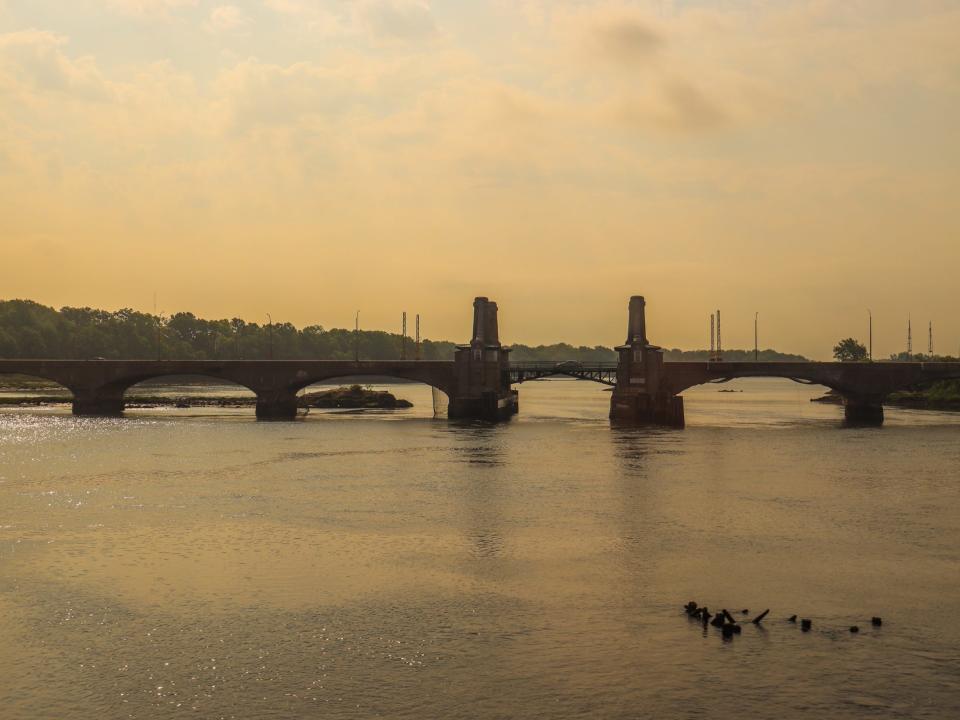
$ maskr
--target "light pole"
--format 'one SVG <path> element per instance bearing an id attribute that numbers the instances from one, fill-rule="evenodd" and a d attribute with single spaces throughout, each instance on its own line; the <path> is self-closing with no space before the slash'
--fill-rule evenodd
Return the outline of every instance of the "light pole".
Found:
<path id="1" fill-rule="evenodd" d="M 359 309 L 357 312 L 356 310 L 355 323 L 354 345 L 355 353 L 355 362 L 359 362 Z"/>
<path id="2" fill-rule="evenodd" d="M 755 362 L 758 362 L 758 317 L 759 313 L 755 311 L 755 339 L 754 358 Z"/>
<path id="3" fill-rule="evenodd" d="M 868 358 L 872 363 L 872 311 L 868 308 L 868 348 Z"/>
<path id="4" fill-rule="evenodd" d="M 269 353 L 268 357 L 272 361 L 274 356 L 273 339 L 272 318 L 270 313 L 266 313 L 268 320 Z"/>
<path id="5" fill-rule="evenodd" d="M 164 311 L 161 311 L 156 317 L 156 338 L 157 360 L 161 360 L 161 342 L 162 326 L 164 318 Z"/>

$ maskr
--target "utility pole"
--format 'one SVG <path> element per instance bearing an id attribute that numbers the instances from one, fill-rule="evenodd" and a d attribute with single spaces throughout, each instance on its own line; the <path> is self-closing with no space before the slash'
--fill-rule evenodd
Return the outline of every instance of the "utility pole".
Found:
<path id="1" fill-rule="evenodd" d="M 932 321 L 930 321 L 929 324 L 928 348 L 928 355 L 932 356 L 933 352 L 932 337 Z"/>
<path id="2" fill-rule="evenodd" d="M 415 324 L 416 341 L 415 350 L 415 359 L 419 361 L 421 359 L 420 350 L 421 339 L 420 332 L 420 315 L 418 314 L 416 315 Z"/>
<path id="3" fill-rule="evenodd" d="M 868 358 L 872 363 L 872 312 L 868 307 Z"/>
<path id="4" fill-rule="evenodd" d="M 272 318 L 270 313 L 266 313 L 268 320 L 268 327 L 269 347 L 268 358 L 273 361 L 274 358 L 273 330 Z"/>
<path id="5" fill-rule="evenodd" d="M 359 311 L 360 310 L 356 311 L 355 322 L 354 342 L 355 358 L 355 362 L 359 362 Z"/>
<path id="6" fill-rule="evenodd" d="M 759 313 L 755 311 L 755 338 L 754 357 L 754 361 L 758 363 L 758 317 Z"/>
<path id="7" fill-rule="evenodd" d="M 407 329 L 407 315 L 406 311 L 403 311 L 402 316 L 402 328 L 401 351 L 401 360 L 406 360 L 406 351 Z"/>

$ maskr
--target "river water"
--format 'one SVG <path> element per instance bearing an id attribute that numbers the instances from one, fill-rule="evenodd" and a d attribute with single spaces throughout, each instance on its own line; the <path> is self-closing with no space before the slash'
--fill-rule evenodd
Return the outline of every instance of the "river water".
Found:
<path id="1" fill-rule="evenodd" d="M 605 417 L 609 395 L 592 383 L 559 380 L 523 384 L 519 417 L 497 427 L 432 419 L 430 389 L 402 384 L 392 389 L 416 407 L 391 413 L 314 413 L 295 423 L 255 423 L 251 409 L 133 410 L 124 419 L 74 419 L 62 408 L 0 410 L 0 717 L 9 720 L 51 718 L 757 718 L 960 718 L 960 416 L 889 409 L 883 429 L 844 428 L 841 408 L 808 402 L 821 390 L 778 380 L 748 380 L 687 391 L 685 431 L 612 429 Z M 749 616 L 770 607 L 768 619 L 729 641 L 687 619 L 681 605 L 690 600 Z M 814 621 L 809 634 L 785 619 L 794 613 Z"/>

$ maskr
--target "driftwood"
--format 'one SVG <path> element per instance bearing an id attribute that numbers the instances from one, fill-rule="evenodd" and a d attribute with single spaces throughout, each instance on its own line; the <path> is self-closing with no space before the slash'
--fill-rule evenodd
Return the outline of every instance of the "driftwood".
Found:
<path id="1" fill-rule="evenodd" d="M 758 625 L 766 616 L 771 610 L 767 609 L 751 621 L 753 624 Z"/>

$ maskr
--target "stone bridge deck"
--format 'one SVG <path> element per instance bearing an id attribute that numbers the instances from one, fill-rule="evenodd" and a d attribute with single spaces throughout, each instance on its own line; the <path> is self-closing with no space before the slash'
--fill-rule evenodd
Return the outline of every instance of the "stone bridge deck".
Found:
<path id="1" fill-rule="evenodd" d="M 398 378 L 429 384 L 450 396 L 453 407 L 463 395 L 464 380 L 455 361 L 417 361 L 231 360 L 227 361 L 147 360 L 0 360 L 0 374 L 21 374 L 51 380 L 68 388 L 74 394 L 74 411 L 79 414 L 117 414 L 123 411 L 125 392 L 142 381 L 168 376 L 199 375 L 244 386 L 257 395 L 257 417 L 292 417 L 296 412 L 296 392 L 312 384 L 344 377 L 377 376 Z M 674 397 L 692 386 L 746 377 L 780 377 L 831 388 L 843 396 L 847 418 L 882 423 L 882 402 L 891 392 L 923 386 L 939 380 L 960 379 L 960 363 L 914 362 L 702 362 L 663 362 L 659 390 Z M 504 386 L 539 378 L 562 375 L 618 386 L 618 364 L 608 362 L 590 363 L 562 362 L 511 363 L 500 367 Z M 497 415 L 496 407 L 479 414 Z"/>
<path id="2" fill-rule="evenodd" d="M 663 388 L 675 395 L 695 385 L 720 382 L 747 377 L 776 377 L 790 379 L 805 383 L 822 385 L 846 395 L 885 396 L 895 391 L 923 385 L 940 380 L 960 378 L 960 362 L 783 362 L 670 361 L 663 363 Z M 533 362 L 510 363 L 510 377 L 512 382 L 519 383 L 539 378 L 562 375 L 616 386 L 618 362 L 541 361 Z"/>

